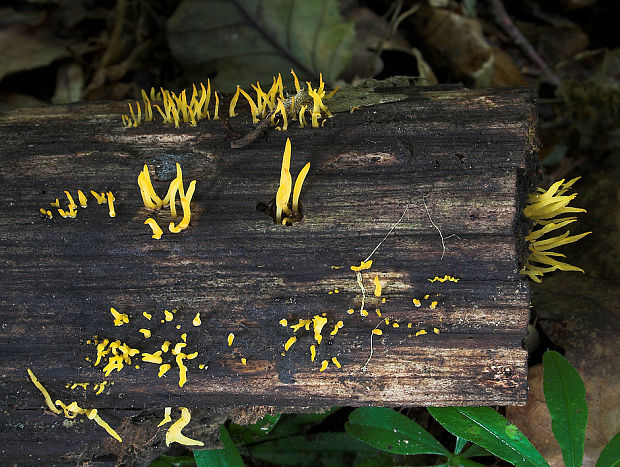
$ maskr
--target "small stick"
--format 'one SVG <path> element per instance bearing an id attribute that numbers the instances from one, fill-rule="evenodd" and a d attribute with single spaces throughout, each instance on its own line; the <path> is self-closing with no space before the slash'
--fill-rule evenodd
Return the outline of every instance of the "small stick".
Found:
<path id="1" fill-rule="evenodd" d="M 423 203 L 425 207 L 428 217 L 431 223 L 434 227 L 439 233 L 441 239 L 442 247 L 442 251 L 441 260 L 442 258 L 443 260 L 446 249 L 444 241 L 444 238 L 441 231 L 438 226 L 434 223 L 430 215 L 430 213 L 426 204 L 424 197 L 422 197 Z"/>

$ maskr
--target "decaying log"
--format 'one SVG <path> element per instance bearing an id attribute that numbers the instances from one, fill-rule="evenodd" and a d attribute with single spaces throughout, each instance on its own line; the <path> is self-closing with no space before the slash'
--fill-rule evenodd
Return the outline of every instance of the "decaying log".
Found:
<path id="1" fill-rule="evenodd" d="M 0 228 L 1 380 L 3 455 L 14 451 L 18 460 L 75 458 L 75 453 L 89 445 L 121 457 L 151 437 L 161 444 L 166 428 L 154 429 L 166 406 L 308 408 L 335 405 L 519 405 L 527 400 L 527 355 L 522 345 L 529 316 L 529 284 L 518 275 L 524 251 L 521 208 L 538 175 L 535 138 L 536 104 L 531 90 L 468 90 L 457 88 L 384 87 L 330 103 L 340 111 L 321 128 L 300 128 L 294 121 L 287 132 L 269 131 L 248 146 L 232 150 L 230 142 L 253 129 L 247 115 L 176 128 L 155 122 L 126 130 L 119 120 L 127 105 L 107 103 L 19 110 L 0 116 L 0 182 L 2 187 Z M 95 339 L 117 339 L 143 352 L 156 352 L 164 340 L 178 343 L 187 332 L 186 353 L 199 352 L 196 359 L 187 361 L 187 383 L 179 388 L 179 372 L 171 353 L 163 354 L 173 369 L 158 379 L 158 366 L 135 357 L 130 365 L 105 377 L 101 365 L 95 367 Z M 175 174 L 176 161 L 183 167 L 185 184 L 197 179 L 190 227 L 177 235 L 168 232 L 169 210 L 154 213 L 143 206 L 136 179 L 144 163 L 148 164 L 156 191 L 163 196 Z M 312 165 L 302 193 L 303 221 L 284 228 L 256 206 L 272 202 L 279 182 L 282 156 L 287 136 L 292 140 L 292 178 L 308 160 Z M 145 435 L 121 448 L 102 429 L 82 416 L 72 422 L 46 411 L 41 394 L 27 377 L 29 367 L 56 399 L 96 408 L 125 439 L 132 440 L 132 430 L 142 429 Z M 89 203 L 74 219 L 44 218 L 38 213 L 69 189 L 77 203 L 77 190 L 115 193 L 117 214 L 114 218 L 88 194 Z M 315 361 L 311 361 L 312 328 L 294 333 L 290 325 L 323 313 L 328 320 Z M 372 253 L 373 267 L 362 272 L 368 317 L 360 316 L 362 294 L 352 267 Z M 165 234 L 155 241 L 143 220 L 155 217 Z M 114 327 L 110 307 L 129 315 L 129 323 Z M 375 275 L 382 284 L 382 297 L 373 296 Z M 93 385 L 108 380 L 103 393 L 96 396 Z M 460 279 L 456 282 L 428 281 L 446 275 Z M 286 353 L 283 346 L 293 334 L 298 339 Z M 164 310 L 176 309 L 172 322 L 164 320 Z M 133 417 L 141 409 L 151 409 L 151 416 Z M 344 323 L 335 336 L 330 334 L 338 320 Z M 153 335 L 146 340 L 140 329 L 150 329 Z M 226 342 L 229 332 L 235 335 L 232 347 Z M 191 325 L 198 312 L 202 325 Z M 196 435 L 190 423 L 184 433 Z M 89 382 L 86 389 L 71 384 Z M 330 365 L 319 372 L 323 359 Z M 378 326 L 383 335 L 370 334 Z M 347 111 L 357 101 L 360 109 Z"/>

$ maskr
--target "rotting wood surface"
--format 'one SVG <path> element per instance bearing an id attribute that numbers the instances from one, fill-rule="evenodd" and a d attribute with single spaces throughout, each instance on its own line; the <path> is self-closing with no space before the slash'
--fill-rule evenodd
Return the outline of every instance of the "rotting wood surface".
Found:
<path id="1" fill-rule="evenodd" d="M 271 131 L 243 149 L 230 149 L 230 141 L 253 128 L 244 116 L 176 128 L 156 122 L 125 130 L 119 121 L 124 105 L 112 103 L 25 109 L 0 116 L 0 231 L 1 395 L 5 450 L 19 450 L 18 458 L 28 459 L 47 439 L 62 438 L 67 449 L 98 440 L 109 449 L 114 440 L 93 423 L 64 424 L 62 416 L 42 415 L 43 397 L 26 376 L 30 367 L 54 398 L 100 409 L 102 418 L 135 414 L 137 409 L 169 406 L 306 408 L 345 405 L 427 406 L 432 405 L 524 405 L 527 393 L 527 355 L 522 346 L 529 315 L 529 289 L 517 271 L 524 252 L 520 211 L 537 174 L 535 98 L 530 90 L 471 90 L 411 87 L 397 90 L 408 99 L 336 114 L 323 128 L 299 128 L 295 121 L 286 133 Z M 157 377 L 158 366 L 138 359 L 106 378 L 93 363 L 96 350 L 86 342 L 94 337 L 117 339 L 145 352 L 156 352 L 163 341 L 179 342 L 181 333 L 187 333 L 187 353 L 198 351 L 198 358 L 186 362 L 189 369 L 185 386 L 180 388 L 176 364 L 162 379 Z M 183 168 L 185 184 L 197 179 L 190 228 L 177 235 L 168 232 L 169 211 L 153 214 L 143 206 L 136 179 L 146 162 L 157 193 L 165 194 L 177 161 Z M 271 201 L 277 189 L 285 138 L 292 138 L 292 177 L 309 161 L 311 168 L 302 193 L 304 220 L 290 227 L 278 226 L 256 206 Z M 109 218 L 106 205 L 97 205 L 92 197 L 75 219 L 43 219 L 38 211 L 69 190 L 77 201 L 77 189 L 114 192 L 117 217 Z M 290 325 L 323 312 L 328 319 L 315 362 L 310 361 L 309 346 L 314 343 L 312 332 L 291 330 L 277 323 L 285 317 Z M 351 267 L 367 257 L 409 207 L 406 215 L 373 255 L 372 269 L 363 271 L 368 317 L 359 316 L 361 293 Z M 161 240 L 153 240 L 145 218 L 155 217 L 165 231 Z M 130 323 L 115 328 L 109 307 L 129 315 Z M 125 439 L 137 424 L 109 421 Z M 371 329 L 388 316 L 381 336 L 374 335 L 370 362 Z M 433 277 L 450 274 L 460 282 L 428 282 Z M 173 321 L 162 323 L 164 309 L 177 309 Z M 383 285 L 382 297 L 373 296 L 375 275 Z M 101 395 L 94 395 L 93 383 L 110 382 Z M 285 341 L 294 334 L 298 341 L 282 356 Z M 87 389 L 65 387 L 74 382 L 91 382 Z M 345 324 L 334 337 L 329 334 L 340 319 Z M 153 336 L 146 340 L 138 329 L 149 328 Z M 236 334 L 232 347 L 226 343 L 230 332 Z M 322 360 L 329 360 L 328 369 L 319 373 Z M 191 324 L 199 311 L 202 326 Z M 338 370 L 331 360 L 334 356 L 343 366 Z"/>

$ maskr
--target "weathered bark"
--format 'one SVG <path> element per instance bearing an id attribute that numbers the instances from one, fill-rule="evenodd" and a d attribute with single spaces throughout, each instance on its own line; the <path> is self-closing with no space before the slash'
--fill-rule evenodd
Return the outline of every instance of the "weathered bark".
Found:
<path id="1" fill-rule="evenodd" d="M 522 346 L 529 315 L 528 283 L 518 275 L 523 250 L 521 208 L 538 170 L 535 143 L 536 107 L 530 90 L 474 90 L 408 87 L 384 91 L 402 96 L 399 100 L 336 114 L 321 128 L 299 128 L 295 121 L 286 133 L 271 131 L 243 149 L 230 149 L 230 140 L 253 129 L 247 118 L 199 122 L 197 127 L 174 128 L 157 122 L 126 130 L 119 122 L 123 104 L 109 103 L 18 110 L 0 117 L 0 172 L 2 216 L 0 220 L 1 391 L 4 450 L 19 449 L 20 460 L 36 454 L 48 460 L 103 438 L 99 448 L 108 453 L 115 442 L 91 421 L 79 422 L 83 442 L 61 416 L 40 415 L 44 399 L 25 374 L 30 367 L 55 398 L 99 409 L 103 419 L 129 417 L 138 409 L 180 406 L 204 408 L 261 405 L 302 408 L 335 405 L 510 405 L 526 403 L 526 352 Z M 94 362 L 93 337 L 117 339 L 145 352 L 156 352 L 163 341 L 180 342 L 180 333 L 187 333 L 187 353 L 198 351 L 198 357 L 188 362 L 188 382 L 180 388 L 176 363 L 164 377 L 157 378 L 157 366 L 138 359 L 106 378 Z M 144 208 L 135 179 L 146 162 L 157 192 L 163 195 L 174 175 L 175 161 L 183 167 L 185 184 L 197 179 L 190 227 L 178 235 L 168 232 L 169 210 L 153 213 Z M 289 227 L 279 226 L 256 206 L 271 201 L 277 189 L 285 138 L 291 137 L 293 178 L 308 160 L 312 165 L 303 190 L 304 221 Z M 43 219 L 38 212 L 69 189 L 77 202 L 77 189 L 114 192 L 118 216 L 109 218 L 106 205 L 97 205 L 92 197 L 75 219 Z M 295 345 L 281 356 L 292 330 L 277 323 L 284 318 L 291 324 L 324 312 L 328 320 L 314 363 L 309 360 L 313 334 L 300 329 Z M 350 266 L 366 258 L 400 218 L 408 205 L 408 213 L 373 255 L 372 269 L 363 272 L 368 317 L 360 317 L 361 292 Z M 153 216 L 166 232 L 156 241 L 144 221 Z M 114 327 L 109 307 L 130 315 L 130 323 Z M 373 340 L 373 355 L 363 372 L 371 350 L 371 330 L 386 316 L 391 320 Z M 138 423 L 125 420 L 118 433 L 129 440 Z M 156 434 L 154 418 L 146 417 L 144 432 L 143 442 Z M 372 281 L 376 274 L 383 285 L 383 297 L 374 298 Z M 100 396 L 93 393 L 93 382 L 113 381 Z M 433 277 L 447 274 L 460 278 L 459 282 L 428 282 Z M 164 309 L 177 309 L 173 321 L 161 323 Z M 87 390 L 65 388 L 72 382 L 91 382 Z M 329 334 L 339 319 L 345 323 L 335 336 Z M 200 311 L 202 326 L 194 327 L 191 320 Z M 149 328 L 153 336 L 146 340 L 138 329 Z M 52 449 L 45 439 L 66 441 Z M 323 359 L 331 361 L 326 371 L 318 372 Z M 236 337 L 230 348 L 226 341 L 231 331 Z M 337 369 L 330 358 L 337 357 L 343 368 Z M 413 297 L 422 300 L 422 307 L 413 306 Z"/>

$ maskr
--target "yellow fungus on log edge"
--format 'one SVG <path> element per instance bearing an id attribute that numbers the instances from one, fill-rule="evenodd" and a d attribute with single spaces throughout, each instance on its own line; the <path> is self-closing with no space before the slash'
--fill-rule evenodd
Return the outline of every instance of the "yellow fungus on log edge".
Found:
<path id="1" fill-rule="evenodd" d="M 87 199 L 82 190 L 78 190 L 78 197 L 80 204 L 80 205 L 82 208 L 86 208 L 87 206 Z"/>
<path id="2" fill-rule="evenodd" d="M 288 351 L 292 345 L 296 342 L 297 338 L 294 336 L 288 339 L 284 346 L 285 351 Z"/>
<path id="3" fill-rule="evenodd" d="M 171 416 L 171 407 L 165 407 L 164 412 L 164 417 L 161 422 L 157 425 L 158 428 L 172 421 Z"/>
<path id="4" fill-rule="evenodd" d="M 377 335 L 382 335 L 383 333 L 384 332 L 380 329 L 373 329 L 372 332 L 372 334 Z"/>
<path id="5" fill-rule="evenodd" d="M 242 357 L 241 359 L 241 363 L 245 366 L 247 363 L 247 362 L 246 358 Z"/>
<path id="6" fill-rule="evenodd" d="M 156 221 L 152 218 L 149 218 L 144 221 L 144 224 L 148 224 L 151 227 L 152 231 L 152 238 L 155 239 L 161 239 L 161 237 L 163 233 L 163 231 L 159 226 Z"/>
<path id="7" fill-rule="evenodd" d="M 27 369 L 27 372 L 30 378 L 33 383 L 42 394 L 49 409 L 53 412 L 58 414 L 63 412 L 55 406 L 48 392 L 42 384 L 38 380 L 34 374 L 30 369 Z"/>
<path id="8" fill-rule="evenodd" d="M 350 267 L 352 271 L 357 272 L 358 272 L 369 269 L 372 265 L 373 260 L 369 260 L 367 261 L 361 261 L 359 266 L 352 266 Z"/>
<path id="9" fill-rule="evenodd" d="M 423 330 L 421 330 L 417 332 L 416 331 L 415 336 L 423 335 L 427 334 L 427 331 Z"/>
<path id="10" fill-rule="evenodd" d="M 173 441 L 186 446 L 204 446 L 203 442 L 186 437 L 181 432 L 183 428 L 188 425 L 191 420 L 191 413 L 186 407 L 180 407 L 181 411 L 181 415 L 180 419 L 173 423 L 168 430 L 166 434 L 166 445 L 169 446 Z"/>
<path id="11" fill-rule="evenodd" d="M 170 311 L 166 310 L 164 310 L 165 321 L 172 321 L 173 317 L 174 317 L 172 313 Z"/>
<path id="12" fill-rule="evenodd" d="M 319 370 L 321 372 L 325 371 L 328 366 L 329 363 L 328 360 L 323 360 L 321 364 L 321 366 Z"/>
<path id="13" fill-rule="evenodd" d="M 310 347 L 311 361 L 314 362 L 316 355 L 316 348 L 314 344 L 313 343 Z"/>
<path id="14" fill-rule="evenodd" d="M 341 364 L 340 363 L 336 357 L 332 357 L 332 359 L 331 359 L 334 364 L 337 368 L 341 368 Z"/>

